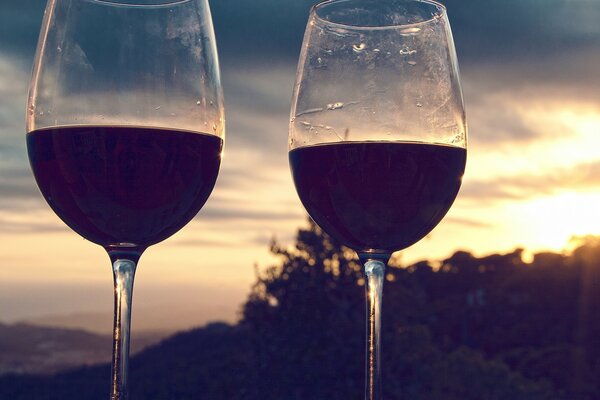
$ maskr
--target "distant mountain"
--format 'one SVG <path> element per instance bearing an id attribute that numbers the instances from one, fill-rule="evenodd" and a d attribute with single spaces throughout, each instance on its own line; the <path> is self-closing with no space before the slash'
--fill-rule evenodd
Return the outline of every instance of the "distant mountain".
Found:
<path id="1" fill-rule="evenodd" d="M 108 335 L 100 335 L 82 330 L 34 326 L 23 324 L 6 325 L 0 323 L 0 375 L 11 373 L 16 374 L 50 374 L 76 367 L 108 362 L 111 356 L 112 338 Z M 165 337 L 164 333 L 145 333 L 135 335 L 132 339 L 132 352 L 136 353 L 159 341 Z"/>
<path id="2" fill-rule="evenodd" d="M 82 330 L 101 335 L 110 335 L 113 321 L 113 317 L 111 312 L 81 312 L 77 313 L 55 314 L 29 318 L 19 321 L 19 323 L 31 326 L 54 328 L 76 330 Z"/>
<path id="3" fill-rule="evenodd" d="M 461 250 L 440 262 L 437 269 L 425 260 L 403 268 L 387 268 L 382 329 L 383 397 L 387 399 L 438 400 L 600 400 L 600 323 L 597 317 L 600 305 L 600 261 L 600 238 L 589 238 L 569 255 L 550 253 L 535 254 L 531 263 L 523 261 L 522 250 L 479 257 Z M 230 400 L 357 399 L 364 390 L 364 280 L 361 268 L 353 254 L 323 234 L 314 224 L 309 229 L 299 231 L 296 247 L 288 249 L 274 244 L 271 251 L 283 261 L 266 270 L 259 278 L 243 308 L 242 317 L 235 325 L 215 324 L 177 334 L 137 354 L 130 361 L 130 400 Z M 109 391 L 110 367 L 109 363 L 46 375 L 7 375 L 0 378 L 0 399 L 21 400 L 106 400 Z"/>
<path id="4" fill-rule="evenodd" d="M 247 331 L 239 326 L 232 326 L 222 323 L 215 323 L 202 328 L 181 333 L 145 350 L 132 358 L 130 365 L 130 390 L 132 399 L 162 399 L 166 400 L 205 399 L 215 400 L 220 399 L 255 399 L 256 395 L 248 391 L 254 391 L 260 386 L 253 354 L 254 348 Z M 0 399 L 23 400 L 72 399 L 83 400 L 108 399 L 110 376 L 110 364 L 104 364 L 80 368 L 51 375 L 8 375 L 0 378 Z"/>
<path id="5" fill-rule="evenodd" d="M 185 331 L 215 321 L 235 322 L 235 316 L 239 306 L 232 301 L 231 304 L 221 301 L 216 305 L 212 303 L 200 304 L 196 302 L 190 304 L 172 303 L 166 303 L 151 307 L 144 307 L 144 303 L 137 304 L 134 299 L 132 330 L 134 336 L 149 333 L 153 336 L 160 336 L 165 337 L 179 331 Z M 112 308 L 103 312 L 86 312 L 46 315 L 26 319 L 18 322 L 33 326 L 50 327 L 65 329 L 83 330 L 102 335 L 111 335 L 113 319 Z"/>

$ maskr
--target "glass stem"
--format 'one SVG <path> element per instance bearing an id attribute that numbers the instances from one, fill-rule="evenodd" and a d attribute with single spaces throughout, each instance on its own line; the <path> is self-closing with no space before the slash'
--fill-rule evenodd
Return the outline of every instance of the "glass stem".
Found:
<path id="1" fill-rule="evenodd" d="M 111 380 L 111 393 L 110 400 L 124 400 L 128 399 L 127 385 L 129 352 L 131 313 L 132 296 L 134 277 L 139 254 L 117 254 L 108 252 L 112 261 L 114 284 L 114 317 L 113 340 L 113 350 Z"/>
<path id="2" fill-rule="evenodd" d="M 386 263 L 380 259 L 370 258 L 363 262 L 366 278 L 366 310 L 367 314 L 366 325 L 366 334 L 367 338 L 366 349 L 366 385 L 365 400 L 382 400 L 382 396 L 380 354 L 380 337 L 381 313 L 383 286 Z"/>

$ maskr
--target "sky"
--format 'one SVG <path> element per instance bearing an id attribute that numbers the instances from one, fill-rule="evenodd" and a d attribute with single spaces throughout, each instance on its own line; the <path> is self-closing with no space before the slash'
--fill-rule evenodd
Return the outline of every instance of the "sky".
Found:
<path id="1" fill-rule="evenodd" d="M 600 234 L 600 42 L 600 1 L 590 0 L 445 0 L 458 53 L 468 121 L 468 162 L 461 192 L 448 215 L 429 236 L 400 255 L 402 262 L 449 257 L 456 250 L 467 250 L 479 255 L 525 248 L 529 254 L 541 251 L 562 251 L 573 235 Z M 220 59 L 227 125 L 224 157 L 217 185 L 206 205 L 193 221 L 173 237 L 148 249 L 141 259 L 135 283 L 133 329 L 184 329 L 217 319 L 234 321 L 256 277 L 256 272 L 278 261 L 269 254 L 269 242 L 274 238 L 284 245 L 293 245 L 296 230 L 306 225 L 306 215 L 293 188 L 287 160 L 287 131 L 291 96 L 299 52 L 311 0 L 212 0 L 211 5 Z M 112 319 L 112 275 L 105 251 L 71 232 L 50 210 L 39 193 L 29 168 L 25 145 L 25 105 L 30 72 L 45 2 L 40 0 L 0 0 L 0 322 L 31 320 L 110 331 Z"/>

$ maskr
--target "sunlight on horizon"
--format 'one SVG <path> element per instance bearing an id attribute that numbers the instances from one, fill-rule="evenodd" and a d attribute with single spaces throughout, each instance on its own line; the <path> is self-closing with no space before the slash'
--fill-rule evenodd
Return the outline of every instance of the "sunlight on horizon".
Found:
<path id="1" fill-rule="evenodd" d="M 515 210 L 515 219 L 520 221 L 521 229 L 532 237 L 531 246 L 537 248 L 545 248 L 559 252 L 566 248 L 571 238 L 577 236 L 585 236 L 591 234 L 600 235 L 600 192 L 592 193 L 564 193 L 554 196 L 537 199 L 525 204 L 519 210 Z"/>
<path id="2" fill-rule="evenodd" d="M 524 247 L 529 251 L 548 250 L 561 251 L 573 235 L 600 234 L 600 217 L 595 205 L 600 203 L 600 192 L 589 171 L 577 168 L 583 163 L 598 161 L 596 144 L 600 115 L 597 105 L 592 103 L 559 102 L 555 99 L 517 99 L 518 94 L 505 104 L 515 108 L 529 106 L 518 111 L 527 125 L 541 136 L 533 142 L 494 148 L 481 144 L 480 132 L 470 132 L 474 142 L 470 147 L 464 186 L 448 216 L 428 237 L 404 252 L 403 259 L 407 264 L 424 258 L 437 259 L 449 256 L 455 249 L 466 249 L 478 254 Z M 254 279 L 253 264 L 265 267 L 276 261 L 269 253 L 268 243 L 275 237 L 284 245 L 292 245 L 297 229 L 306 226 L 305 214 L 291 182 L 285 149 L 268 161 L 277 168 L 259 168 L 251 172 L 252 178 L 236 179 L 237 169 L 260 164 L 265 159 L 255 152 L 243 147 L 227 149 L 227 156 L 213 195 L 195 220 L 172 238 L 149 249 L 142 258 L 141 268 L 151 281 L 184 282 L 191 280 L 208 280 L 215 285 L 237 285 L 241 292 L 248 289 Z M 66 227 L 39 198 L 37 204 L 43 208 L 29 208 L 27 214 L 10 210 L 0 212 L 4 227 L 14 226 L 2 235 L 5 246 L 0 255 L 4 261 L 17 260 L 22 265 L 28 265 L 39 279 L 76 281 L 105 279 L 108 265 L 101 248 L 80 238 Z M 253 124 L 271 126 L 270 130 L 279 130 L 285 144 L 285 118 L 262 115 L 262 121 L 252 114 Z M 481 198 L 469 194 L 469 185 L 483 182 L 494 188 L 507 190 L 505 199 L 485 192 Z M 23 276 L 21 271 L 8 268 L 0 271 L 3 280 L 13 280 Z M 23 250 L 35 242 L 36 252 L 45 255 L 44 267 L 36 264 L 37 255 Z M 95 264 L 82 269 L 81 262 Z M 66 256 L 77 263 L 61 261 Z M 478 111 L 476 104 L 472 108 L 475 115 Z"/>
<path id="3" fill-rule="evenodd" d="M 449 257 L 457 250 L 469 251 L 478 256 L 524 248 L 529 253 L 566 250 L 573 235 L 600 234 L 600 154 L 598 150 L 600 122 L 600 103 L 593 95 L 593 87 L 577 86 L 564 93 L 567 84 L 549 80 L 528 85 L 512 81 L 512 76 L 531 66 L 510 64 L 511 71 L 495 66 L 474 67 L 462 77 L 468 89 L 466 100 L 469 135 L 468 161 L 463 187 L 448 215 L 430 235 L 399 255 L 403 265 L 424 259 L 437 260 Z M 293 186 L 287 159 L 287 137 L 289 104 L 296 65 L 289 62 L 268 67 L 247 65 L 223 70 L 228 128 L 226 135 L 223 164 L 214 192 L 197 218 L 171 238 L 147 250 L 141 260 L 136 279 L 134 309 L 165 300 L 201 308 L 220 292 L 227 293 L 214 301 L 215 312 L 202 311 L 203 315 L 232 320 L 256 279 L 254 265 L 262 269 L 280 262 L 268 250 L 273 237 L 283 246 L 293 246 L 297 230 L 307 226 L 306 215 Z M 37 316 L 111 310 L 111 273 L 108 258 L 102 248 L 84 240 L 69 229 L 54 215 L 37 191 L 27 161 L 23 121 L 12 116 L 23 112 L 27 82 L 21 65 L 0 57 L 0 68 L 4 73 L 0 82 L 19 82 L 5 88 L 16 100 L 1 97 L 0 120 L 9 131 L 2 150 L 0 183 L 9 193 L 0 198 L 0 258 L 0 283 L 15 292 L 4 296 L 2 318 L 15 322 L 21 316 Z M 503 74 L 494 83 L 488 80 L 499 68 Z M 150 319 L 170 312 L 164 307 L 154 315 L 148 313 Z M 163 287 L 163 298 L 155 298 L 151 292 Z M 86 292 L 97 285 L 99 292 L 93 296 Z M 177 295 L 186 286 L 186 298 Z M 227 90 L 240 95 L 227 97 Z"/>

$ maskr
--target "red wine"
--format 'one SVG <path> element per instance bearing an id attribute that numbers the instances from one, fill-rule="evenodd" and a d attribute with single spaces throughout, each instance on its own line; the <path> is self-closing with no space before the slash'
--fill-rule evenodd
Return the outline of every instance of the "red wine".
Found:
<path id="1" fill-rule="evenodd" d="M 65 223 L 85 238 L 103 246 L 118 245 L 122 243 L 130 243 L 142 249 L 167 238 L 179 230 L 195 216 L 207 200 L 215 184 L 219 169 L 222 139 L 208 134 L 152 128 L 104 126 L 74 126 L 37 130 L 26 135 L 30 162 L 39 187 L 50 206 Z"/>
<path id="2" fill-rule="evenodd" d="M 289 153 L 290 164 L 297 192 L 308 213 L 319 226 L 341 243 L 359 252 L 366 251 L 390 252 L 403 249 L 420 240 L 434 228 L 448 211 L 458 192 L 466 161 L 466 149 L 451 146 L 411 142 L 367 142 L 330 143 L 296 148 Z"/>

